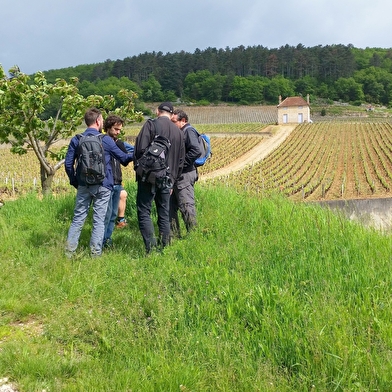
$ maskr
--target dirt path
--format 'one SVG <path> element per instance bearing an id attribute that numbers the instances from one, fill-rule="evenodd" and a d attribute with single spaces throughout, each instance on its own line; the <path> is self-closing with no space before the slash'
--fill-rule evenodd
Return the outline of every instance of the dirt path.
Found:
<path id="1" fill-rule="evenodd" d="M 271 133 L 271 136 L 262 140 L 259 144 L 242 156 L 226 166 L 213 172 L 200 176 L 199 181 L 205 181 L 217 177 L 226 175 L 234 171 L 240 170 L 246 166 L 261 160 L 263 159 L 283 142 L 290 134 L 297 125 L 270 125 L 265 131 Z"/>

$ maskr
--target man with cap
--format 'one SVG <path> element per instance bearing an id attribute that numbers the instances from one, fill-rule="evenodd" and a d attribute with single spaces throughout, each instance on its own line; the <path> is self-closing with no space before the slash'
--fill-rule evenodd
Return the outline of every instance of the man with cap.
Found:
<path id="1" fill-rule="evenodd" d="M 170 222 L 169 218 L 170 198 L 172 190 L 170 183 L 174 184 L 181 175 L 185 158 L 185 146 L 183 133 L 171 120 L 173 113 L 173 105 L 169 102 L 164 102 L 159 105 L 156 111 L 157 118 L 153 121 L 146 121 L 136 138 L 134 154 L 135 160 L 135 168 L 137 161 L 143 154 L 146 149 L 157 134 L 164 137 L 169 140 L 171 144 L 167 159 L 169 181 L 162 186 L 156 186 L 136 175 L 137 187 L 137 192 L 136 203 L 139 228 L 143 239 L 146 251 L 148 253 L 157 248 L 163 248 L 169 244 L 170 240 Z M 158 217 L 157 222 L 159 231 L 158 242 L 156 238 L 154 226 L 151 217 L 152 203 L 154 200 Z"/>

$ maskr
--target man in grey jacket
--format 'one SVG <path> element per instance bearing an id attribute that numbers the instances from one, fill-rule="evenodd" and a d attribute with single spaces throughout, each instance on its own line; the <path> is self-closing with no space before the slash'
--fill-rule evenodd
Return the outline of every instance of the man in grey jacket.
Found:
<path id="1" fill-rule="evenodd" d="M 176 109 L 173 114 L 172 120 L 176 125 L 184 133 L 185 143 L 185 160 L 182 173 L 178 180 L 174 185 L 170 201 L 170 214 L 171 236 L 177 238 L 181 237 L 178 215 L 178 209 L 181 214 L 188 232 L 192 230 L 196 225 L 196 213 L 194 191 L 194 185 L 198 178 L 198 173 L 195 164 L 196 159 L 200 157 L 201 153 L 198 141 L 198 135 L 196 131 L 188 122 L 188 116 L 182 109 Z"/>

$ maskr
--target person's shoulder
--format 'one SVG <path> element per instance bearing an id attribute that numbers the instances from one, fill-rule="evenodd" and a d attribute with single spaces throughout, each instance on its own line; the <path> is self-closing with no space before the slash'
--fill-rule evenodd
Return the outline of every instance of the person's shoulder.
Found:
<path id="1" fill-rule="evenodd" d="M 186 123 L 182 128 L 182 129 L 184 132 L 188 132 L 189 130 L 193 128 L 191 124 L 190 123 Z"/>
<path id="2" fill-rule="evenodd" d="M 106 144 L 107 145 L 111 146 L 115 146 L 116 144 L 116 143 L 113 139 L 113 138 L 109 136 L 110 135 L 103 133 L 105 134 L 100 133 L 97 135 L 100 135 L 102 139 L 102 142 Z"/>
<path id="3" fill-rule="evenodd" d="M 185 127 L 188 129 L 190 129 L 196 131 L 196 129 L 192 124 L 188 123 L 184 125 L 186 126 Z"/>
<path id="4" fill-rule="evenodd" d="M 141 127 L 140 132 L 141 133 L 147 130 L 148 132 L 153 127 L 154 121 L 157 119 L 148 118 Z"/>
<path id="5" fill-rule="evenodd" d="M 81 134 L 85 135 L 92 134 L 100 134 L 100 132 L 95 128 L 90 127 L 92 128 L 88 128 Z"/>

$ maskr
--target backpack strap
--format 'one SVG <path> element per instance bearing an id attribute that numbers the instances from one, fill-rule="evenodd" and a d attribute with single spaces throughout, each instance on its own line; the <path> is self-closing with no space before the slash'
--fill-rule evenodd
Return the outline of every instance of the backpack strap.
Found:
<path id="1" fill-rule="evenodd" d="M 191 128 L 199 138 L 200 134 L 192 125 L 189 124 L 183 129 L 184 133 L 187 129 Z"/>
<path id="2" fill-rule="evenodd" d="M 81 134 L 76 134 L 75 136 L 77 137 L 78 141 L 84 136 L 82 132 Z M 102 140 L 104 136 L 109 136 L 105 133 L 101 133 L 98 135 Z M 91 135 L 92 134 L 89 134 L 85 136 Z"/>
<path id="3" fill-rule="evenodd" d="M 155 138 L 155 137 L 159 135 L 157 128 L 158 128 L 158 124 L 156 120 L 157 119 L 148 119 L 148 120 L 152 125 L 151 130 L 153 130 L 153 132 L 150 132 L 150 144 Z"/>

